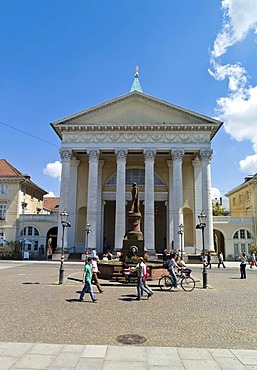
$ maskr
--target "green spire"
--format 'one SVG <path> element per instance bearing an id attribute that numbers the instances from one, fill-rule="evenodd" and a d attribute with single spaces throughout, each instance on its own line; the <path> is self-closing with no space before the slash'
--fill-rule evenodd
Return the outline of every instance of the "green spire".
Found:
<path id="1" fill-rule="evenodd" d="M 138 78 L 139 74 L 139 68 L 140 67 L 136 66 L 136 73 L 135 71 L 134 79 L 130 92 L 136 91 L 143 92 Z"/>

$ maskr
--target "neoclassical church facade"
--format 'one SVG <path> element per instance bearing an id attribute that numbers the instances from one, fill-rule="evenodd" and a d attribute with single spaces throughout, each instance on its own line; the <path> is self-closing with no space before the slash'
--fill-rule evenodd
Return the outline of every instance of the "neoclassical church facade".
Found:
<path id="1" fill-rule="evenodd" d="M 127 226 L 127 217 L 130 205 L 132 183 L 136 182 L 139 188 L 140 208 L 142 216 L 142 229 L 145 247 L 150 254 L 160 253 L 166 248 L 170 250 L 182 247 L 186 253 L 200 253 L 202 249 L 201 232 L 195 228 L 198 221 L 198 216 L 202 211 L 207 217 L 207 225 L 205 229 L 205 239 L 206 249 L 214 252 L 211 188 L 211 175 L 210 166 L 212 154 L 211 141 L 221 126 L 221 122 L 143 93 L 136 73 L 132 87 L 129 93 L 54 122 L 51 124 L 61 141 L 60 152 L 62 163 L 60 202 L 60 212 L 68 210 L 71 227 L 65 235 L 64 241 L 65 247 L 73 247 L 78 253 L 85 250 L 87 234 L 89 248 L 94 248 L 99 252 L 104 252 L 106 247 L 117 250 L 121 249 Z M 57 245 L 60 247 L 62 239 L 60 220 Z M 182 237 L 178 232 L 181 224 L 185 227 Z M 90 233 L 86 233 L 86 224 L 90 224 Z"/>

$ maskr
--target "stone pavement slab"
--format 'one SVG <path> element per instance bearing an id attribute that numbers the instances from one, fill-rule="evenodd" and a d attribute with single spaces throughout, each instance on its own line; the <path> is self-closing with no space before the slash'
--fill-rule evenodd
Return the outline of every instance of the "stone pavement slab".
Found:
<path id="1" fill-rule="evenodd" d="M 257 370 L 257 350 L 251 350 L 219 349 L 197 348 L 163 347 L 129 346 L 93 345 L 76 345 L 36 343 L 20 343 L 0 342 L 0 370 L 16 370 L 35 369 L 42 370 L 46 369 L 53 370 L 80 370 L 84 369 L 97 370 L 114 370 L 118 369 L 133 370 L 173 369 L 178 370 L 210 370 L 214 369 L 229 370 Z"/>

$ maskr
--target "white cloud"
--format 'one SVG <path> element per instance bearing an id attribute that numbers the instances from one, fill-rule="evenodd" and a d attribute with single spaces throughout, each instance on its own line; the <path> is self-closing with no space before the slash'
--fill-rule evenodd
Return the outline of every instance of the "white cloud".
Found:
<path id="1" fill-rule="evenodd" d="M 51 191 L 49 193 L 44 196 L 44 198 L 49 197 L 56 197 L 54 193 Z"/>
<path id="2" fill-rule="evenodd" d="M 223 17 L 223 23 L 221 31 L 218 34 L 214 43 L 212 54 L 213 57 L 216 58 L 220 57 L 226 53 L 227 49 L 245 38 L 249 31 L 252 29 L 256 32 L 257 20 L 257 4 L 256 0 L 222 0 L 222 8 L 224 12 Z"/>
<path id="3" fill-rule="evenodd" d="M 61 171 L 62 165 L 60 161 L 56 161 L 52 163 L 48 163 L 44 169 L 43 168 L 43 173 L 53 178 L 58 178 L 60 181 L 61 175 Z"/>
<path id="4" fill-rule="evenodd" d="M 253 175 L 257 173 L 257 154 L 253 154 L 255 155 L 248 156 L 244 159 L 239 162 L 240 167 L 241 171 L 251 175 Z"/>
<path id="5" fill-rule="evenodd" d="M 227 52 L 228 48 L 243 40 L 251 30 L 257 34 L 257 0 L 222 0 L 223 18 L 223 22 L 221 30 L 216 37 L 210 59 L 211 67 L 209 73 L 218 81 L 228 78 L 228 96 L 217 99 L 217 106 L 218 118 L 224 121 L 224 127 L 227 133 L 237 141 L 248 140 L 252 143 L 254 154 L 246 157 L 240 161 L 240 168 L 242 172 L 251 173 L 257 173 L 257 153 L 257 86 L 249 86 L 247 70 L 239 63 L 222 65 L 218 59 Z"/>
<path id="6" fill-rule="evenodd" d="M 211 192 L 212 199 L 220 199 L 220 190 L 218 188 L 214 187 L 212 187 Z"/>

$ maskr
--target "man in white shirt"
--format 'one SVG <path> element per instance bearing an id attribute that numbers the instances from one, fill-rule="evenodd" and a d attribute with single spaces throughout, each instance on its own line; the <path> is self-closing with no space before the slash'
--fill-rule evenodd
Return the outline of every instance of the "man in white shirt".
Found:
<path id="1" fill-rule="evenodd" d="M 148 288 L 144 286 L 144 277 L 146 274 L 146 265 L 143 257 L 139 257 L 139 262 L 137 272 L 137 296 L 136 300 L 141 300 L 142 291 L 146 292 L 148 296 L 149 299 L 153 294 Z"/>
<path id="2" fill-rule="evenodd" d="M 103 289 L 99 282 L 98 277 L 98 275 L 97 275 L 99 271 L 98 268 L 98 263 L 97 263 L 99 259 L 98 256 L 96 256 L 93 258 L 92 265 L 92 282 L 94 282 L 96 284 L 97 288 L 100 293 L 103 293 L 104 290 Z"/>

